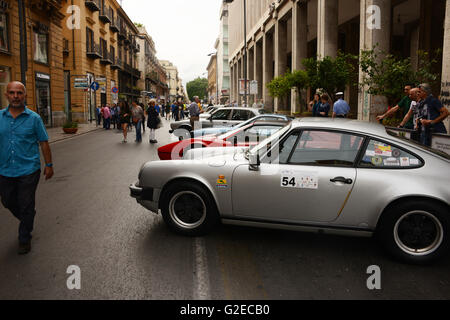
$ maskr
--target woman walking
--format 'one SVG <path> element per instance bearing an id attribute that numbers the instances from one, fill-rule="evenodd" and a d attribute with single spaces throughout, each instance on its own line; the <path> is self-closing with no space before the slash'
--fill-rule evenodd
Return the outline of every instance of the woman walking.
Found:
<path id="1" fill-rule="evenodd" d="M 150 130 L 150 143 L 153 144 L 157 143 L 156 137 L 156 131 L 158 127 L 159 122 L 161 121 L 159 117 L 159 115 L 155 107 L 156 105 L 156 100 L 152 99 L 149 104 L 149 108 L 147 110 L 147 114 L 148 118 L 147 122 L 147 126 Z"/>
<path id="2" fill-rule="evenodd" d="M 134 102 L 133 100 L 131 109 L 133 125 L 135 126 L 136 130 L 136 138 L 135 142 L 139 143 L 142 142 L 142 134 L 141 129 L 144 117 L 145 117 L 143 109 L 138 104 L 135 100 Z"/>
<path id="3" fill-rule="evenodd" d="M 123 143 L 127 143 L 127 139 L 128 127 L 130 122 L 131 116 L 131 111 L 127 102 L 122 100 L 119 104 L 120 108 L 120 121 L 122 125 L 123 134 L 124 138 Z"/>

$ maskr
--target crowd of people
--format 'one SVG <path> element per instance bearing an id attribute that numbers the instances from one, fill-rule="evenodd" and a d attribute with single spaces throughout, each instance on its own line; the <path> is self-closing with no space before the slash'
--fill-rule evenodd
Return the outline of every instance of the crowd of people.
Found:
<path id="1" fill-rule="evenodd" d="M 336 95 L 337 100 L 331 107 L 331 97 L 327 94 L 323 94 L 315 93 L 313 100 L 309 104 L 309 110 L 312 114 L 313 117 L 320 117 L 327 118 L 331 116 L 331 118 L 347 118 L 351 109 L 348 103 L 344 99 L 344 93 L 339 91 Z"/>
<path id="2" fill-rule="evenodd" d="M 162 118 L 168 120 L 172 119 L 176 121 L 184 120 L 188 116 L 192 125 L 195 121 L 199 121 L 200 113 L 203 112 L 199 97 L 194 97 L 194 102 L 187 104 L 181 101 L 174 101 L 171 103 L 166 103 L 162 100 L 151 99 L 147 106 L 134 100 L 131 105 L 126 101 L 121 101 L 117 104 L 111 106 L 105 105 L 96 109 L 96 116 L 97 126 L 103 125 L 104 130 L 118 129 L 122 131 L 123 135 L 123 143 L 128 143 L 128 131 L 136 130 L 136 138 L 135 142 L 142 143 L 142 132 L 145 132 L 146 126 L 150 131 L 149 143 L 153 144 L 157 143 L 156 136 L 156 130 L 162 126 Z"/>
<path id="3" fill-rule="evenodd" d="M 377 120 L 381 121 L 389 117 L 393 116 L 399 111 L 401 111 L 403 119 L 398 127 L 413 130 L 412 137 L 415 140 L 426 146 L 431 147 L 432 143 L 432 134 L 437 133 L 448 134 L 443 121 L 449 116 L 449 111 L 442 104 L 440 100 L 432 95 L 432 90 L 429 84 L 424 83 L 417 86 L 410 84 L 406 85 L 404 89 L 405 96 L 402 99 L 395 107 L 391 108 L 384 114 L 377 117 Z"/>

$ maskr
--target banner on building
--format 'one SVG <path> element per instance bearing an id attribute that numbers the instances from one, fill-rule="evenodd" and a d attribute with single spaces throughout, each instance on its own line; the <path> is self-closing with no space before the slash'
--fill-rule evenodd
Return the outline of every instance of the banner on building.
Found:
<path id="1" fill-rule="evenodd" d="M 89 82 L 87 78 L 75 78 L 74 81 L 74 88 L 77 89 L 88 89 L 89 87 Z"/>
<path id="2" fill-rule="evenodd" d="M 254 80 L 252 81 L 250 81 L 250 95 L 257 95 L 258 93 L 258 81 Z"/>
<path id="3" fill-rule="evenodd" d="M 239 89 L 240 89 L 239 91 L 240 95 L 245 95 L 246 91 L 246 84 L 247 82 L 247 94 L 248 92 L 249 86 L 249 82 L 248 80 L 246 81 L 243 79 L 239 79 Z"/>

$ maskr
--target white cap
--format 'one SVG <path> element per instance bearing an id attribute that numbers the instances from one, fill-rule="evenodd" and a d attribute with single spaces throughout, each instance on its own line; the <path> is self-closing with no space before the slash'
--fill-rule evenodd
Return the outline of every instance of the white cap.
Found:
<path id="1" fill-rule="evenodd" d="M 343 92 L 339 92 L 335 94 L 337 95 L 335 96 L 340 96 L 345 94 Z"/>

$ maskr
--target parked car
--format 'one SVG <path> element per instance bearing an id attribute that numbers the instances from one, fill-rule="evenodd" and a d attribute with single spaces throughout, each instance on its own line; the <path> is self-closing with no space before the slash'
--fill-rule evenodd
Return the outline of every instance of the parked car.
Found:
<path id="1" fill-rule="evenodd" d="M 244 122 L 232 127 L 218 127 L 204 128 L 197 130 L 192 131 L 189 137 L 193 138 L 194 137 L 200 137 L 208 135 L 220 135 L 240 127 L 246 126 L 251 123 L 258 121 L 291 121 L 295 118 L 288 116 L 284 115 L 272 114 L 264 114 L 252 118 Z"/>
<path id="2" fill-rule="evenodd" d="M 249 108 L 236 108 L 228 107 L 226 108 L 220 108 L 213 114 L 208 118 L 200 118 L 200 122 L 201 128 L 220 127 L 228 126 L 230 127 L 241 123 L 249 119 L 254 117 L 265 113 L 265 109 Z M 184 120 L 171 123 L 171 128 L 170 133 L 174 133 L 180 137 L 185 137 L 187 132 L 192 131 L 190 120 Z M 178 129 L 182 129 L 178 134 L 174 132 Z"/>
<path id="3" fill-rule="evenodd" d="M 158 149 L 158 155 L 161 160 L 178 160 L 183 158 L 187 151 L 195 148 L 216 147 L 229 147 L 250 146 L 255 145 L 288 124 L 288 121 L 256 121 L 240 127 L 220 135 L 211 135 L 182 140 L 163 146 Z"/>
<path id="4" fill-rule="evenodd" d="M 204 111 L 204 113 L 200 114 L 200 118 L 209 118 L 213 113 L 219 109 L 219 106 L 211 106 L 207 107 Z"/>
<path id="5" fill-rule="evenodd" d="M 210 232 L 218 223 L 363 236 L 376 236 L 394 257 L 410 263 L 428 263 L 442 256 L 450 250 L 450 155 L 419 145 L 402 137 L 378 124 L 342 119 L 297 119 L 253 148 L 208 148 L 189 151 L 186 156 L 195 156 L 198 160 L 155 161 L 146 163 L 140 170 L 138 181 L 130 186 L 131 194 L 142 206 L 155 213 L 161 212 L 164 220 L 171 230 L 184 235 L 199 236 Z M 215 150 L 220 150 L 223 155 L 213 156 Z"/>

